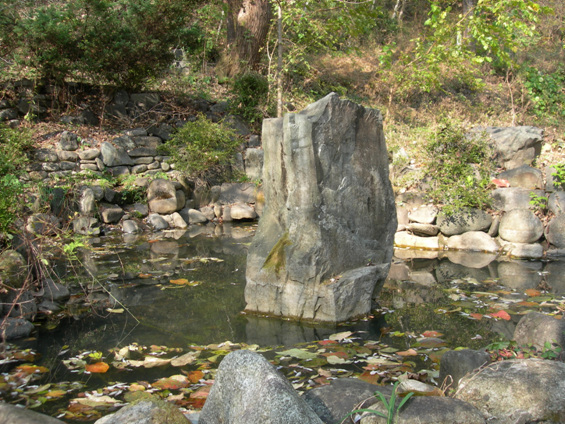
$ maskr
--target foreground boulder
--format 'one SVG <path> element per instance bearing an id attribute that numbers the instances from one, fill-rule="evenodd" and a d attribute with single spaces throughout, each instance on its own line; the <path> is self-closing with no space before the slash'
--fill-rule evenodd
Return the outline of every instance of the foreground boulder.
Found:
<path id="1" fill-rule="evenodd" d="M 266 206 L 248 255 L 245 296 L 248 311 L 307 320 L 326 321 L 342 321 L 370 312 L 372 296 L 380 290 L 388 272 L 392 256 L 394 235 L 397 225 L 394 197 L 388 174 L 388 159 L 380 112 L 366 109 L 349 101 L 341 101 L 336 94 L 330 94 L 299 113 L 287 114 L 284 118 L 268 119 L 263 122 L 263 142 L 265 162 L 263 180 Z"/>
<path id="2" fill-rule="evenodd" d="M 460 381 L 457 398 L 468 402 L 476 406 L 485 416 L 490 424 L 507 424 L 537 422 L 552 423 L 565 423 L 565 364 L 560 362 L 537 359 L 523 359 L 521 360 L 510 360 L 493 363 L 475 374 L 464 378 Z"/>
<path id="3" fill-rule="evenodd" d="M 190 424 L 190 422 L 180 411 L 174 404 L 149 396 L 145 398 L 124 407 L 114 414 L 107 415 L 96 421 L 95 424 Z"/>
<path id="4" fill-rule="evenodd" d="M 296 392 L 288 381 L 262 356 L 253 352 L 242 350 L 233 352 L 226 356 L 220 364 L 215 381 L 199 418 L 199 424 L 216 424 L 220 423 L 233 424 L 322 424 L 321 420 Z"/>
<path id="5" fill-rule="evenodd" d="M 26 409 L 2 402 L 0 402 L 0 424 L 64 424 L 64 422 L 54 418 Z"/>
<path id="6" fill-rule="evenodd" d="M 485 424 L 485 420 L 479 410 L 473 406 L 465 402 L 455 399 L 445 397 L 429 396 L 415 396 L 410 399 L 402 408 L 396 418 L 393 422 L 397 424 Z M 360 424 L 379 424 L 388 422 L 384 419 L 373 414 L 364 414 L 363 418 L 360 420 Z M 387 413 L 382 403 L 378 402 L 368 407 L 385 414 Z"/>

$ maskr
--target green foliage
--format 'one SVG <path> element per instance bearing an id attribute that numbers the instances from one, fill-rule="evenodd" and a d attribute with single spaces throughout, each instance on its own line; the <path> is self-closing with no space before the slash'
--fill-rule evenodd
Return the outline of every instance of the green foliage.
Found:
<path id="1" fill-rule="evenodd" d="M 426 175 L 430 177 L 431 189 L 429 193 L 430 198 L 437 204 L 442 206 L 442 211 L 448 215 L 462 208 L 468 207 L 485 208 L 490 204 L 490 191 L 488 187 L 493 164 L 491 152 L 485 137 L 467 137 L 463 128 L 456 124 L 447 122 L 438 129 L 433 138 L 426 147 L 427 161 L 425 168 Z"/>
<path id="2" fill-rule="evenodd" d="M 448 86 L 454 83 L 475 91 L 483 86 L 484 64 L 490 64 L 493 70 L 500 71 L 517 68 L 516 54 L 521 49 L 535 42 L 538 36 L 535 25 L 540 15 L 551 12 L 549 8 L 543 7 L 534 1 L 512 0 L 481 0 L 465 14 L 459 7 L 460 2 L 452 0 L 431 1 L 428 19 L 424 22 L 427 30 L 423 35 L 414 39 L 412 46 L 393 46 L 385 50 L 380 60 L 383 65 L 381 73 L 390 75 L 396 82 L 394 89 L 397 96 L 405 98 L 419 92 L 447 91 Z"/>
<path id="3" fill-rule="evenodd" d="M 269 90 L 269 84 L 267 79 L 261 75 L 256 73 L 246 73 L 235 80 L 232 89 L 234 96 L 231 108 L 233 112 L 238 114 L 250 123 L 261 122 L 263 117 L 263 113 L 259 110 L 259 106 L 266 103 Z"/>
<path id="4" fill-rule="evenodd" d="M 22 6 L 16 2 L 2 10 L 0 20 L 9 23 L 0 30 L 0 42 L 3 52 L 22 66 L 26 66 L 36 70 L 39 76 L 59 83 L 70 77 L 79 78 L 88 77 L 98 82 L 107 82 L 126 87 L 139 87 L 149 79 L 157 76 L 173 61 L 172 47 L 184 45 L 184 40 L 189 41 L 192 33 L 186 29 L 187 15 L 187 3 L 179 0 L 167 1 L 139 0 L 79 0 L 71 2 L 48 3 L 31 8 Z"/>
<path id="5" fill-rule="evenodd" d="M 548 197 L 547 196 L 537 195 L 536 193 L 532 192 L 530 194 L 530 199 L 529 204 L 541 212 L 545 211 L 547 208 Z"/>
<path id="6" fill-rule="evenodd" d="M 517 342 L 512 340 L 513 341 L 502 341 L 491 343 L 484 349 L 491 355 L 491 359 L 494 360 L 534 358 L 539 358 L 551 360 L 557 360 L 563 351 L 563 349 L 555 343 L 545 342 L 543 349 L 538 349 L 530 344 L 527 346 L 518 346 Z"/>
<path id="7" fill-rule="evenodd" d="M 25 166 L 28 161 L 27 152 L 32 146 L 32 139 L 30 133 L 24 130 L 18 130 L 0 126 L 0 193 L 3 193 L 0 197 L 0 232 L 4 233 L 8 231 L 16 219 L 18 214 L 23 206 L 22 196 L 24 187 L 17 177 L 24 171 Z"/>
<path id="8" fill-rule="evenodd" d="M 366 408 L 362 409 L 355 410 L 347 414 L 342 420 L 342 422 L 348 417 L 355 414 L 366 412 L 371 413 L 378 416 L 386 419 L 387 424 L 394 424 L 396 421 L 396 417 L 402 407 L 411 397 L 415 393 L 408 393 L 400 402 L 398 406 L 396 406 L 396 390 L 399 384 L 398 380 L 394 385 L 389 401 L 381 392 L 375 392 L 375 396 L 381 401 L 387 411 L 386 414 L 376 410 Z"/>
<path id="9" fill-rule="evenodd" d="M 171 155 L 178 170 L 185 171 L 196 177 L 205 179 L 212 178 L 226 179 L 230 171 L 230 167 L 240 142 L 234 131 L 228 128 L 221 123 L 214 123 L 201 114 L 194 122 L 188 122 L 175 133 L 170 140 L 165 143 L 161 149 Z"/>
<path id="10" fill-rule="evenodd" d="M 525 69 L 525 80 L 524 84 L 530 98 L 533 103 L 534 112 L 539 116 L 550 115 L 557 115 L 557 117 L 565 117 L 565 93 L 563 89 L 565 85 L 565 68 L 559 67 L 554 73 L 545 74 L 535 68 L 529 67 Z"/>
<path id="11" fill-rule="evenodd" d="M 560 163 L 562 164 L 558 164 L 551 166 L 554 170 L 551 175 L 557 180 L 554 184 L 558 185 L 562 188 L 564 188 L 565 186 L 565 163 Z"/>

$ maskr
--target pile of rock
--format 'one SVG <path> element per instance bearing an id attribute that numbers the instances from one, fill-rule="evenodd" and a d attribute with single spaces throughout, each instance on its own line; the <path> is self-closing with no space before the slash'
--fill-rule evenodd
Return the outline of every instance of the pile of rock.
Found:
<path id="1" fill-rule="evenodd" d="M 395 247 L 430 250 L 466 250 L 504 254 L 514 258 L 529 258 L 538 259 L 544 256 L 563 256 L 565 252 L 565 216 L 561 205 L 565 200 L 565 192 L 559 182 L 551 175 L 556 171 L 550 167 L 545 170 L 546 185 L 544 185 L 544 172 L 530 166 L 540 153 L 542 140 L 542 129 L 530 127 L 480 129 L 489 133 L 495 148 L 498 164 L 508 169 L 495 177 L 501 187 L 494 189 L 492 195 L 494 212 L 490 213 L 481 210 L 469 208 L 448 216 L 440 212 L 438 208 L 425 202 L 425 197 L 422 193 L 412 192 L 403 193 L 397 196 L 397 210 L 399 225 L 395 240 Z M 534 211 L 536 206 L 531 203 L 532 199 L 549 199 L 549 210 L 555 217 L 545 225 Z M 542 244 L 544 238 L 549 245 L 549 249 Z"/>

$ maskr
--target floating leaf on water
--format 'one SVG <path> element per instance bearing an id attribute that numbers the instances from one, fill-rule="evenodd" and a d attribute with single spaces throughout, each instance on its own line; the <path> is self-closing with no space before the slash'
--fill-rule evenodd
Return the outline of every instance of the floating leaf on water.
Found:
<path id="1" fill-rule="evenodd" d="M 426 338 L 418 339 L 419 346 L 426 348 L 431 348 L 442 347 L 447 346 L 447 343 L 443 340 L 439 338 L 432 337 L 428 337 Z"/>
<path id="2" fill-rule="evenodd" d="M 386 366 L 393 366 L 400 365 L 398 364 L 400 363 L 391 361 L 389 358 L 379 357 L 369 357 L 371 358 L 367 358 L 367 363 L 371 365 Z"/>
<path id="3" fill-rule="evenodd" d="M 473 313 L 469 314 L 470 317 L 476 320 L 481 320 L 483 317 L 483 315 L 479 313 Z"/>
<path id="4" fill-rule="evenodd" d="M 171 359 L 171 365 L 177 367 L 179 367 L 191 364 L 196 361 L 196 360 L 200 355 L 201 351 L 196 351 L 192 352 L 189 352 L 179 357 Z"/>
<path id="5" fill-rule="evenodd" d="M 529 296 L 530 297 L 536 297 L 541 295 L 541 291 L 534 289 L 530 288 L 525 290 L 525 294 Z"/>
<path id="6" fill-rule="evenodd" d="M 108 406 L 113 405 L 119 403 L 119 401 L 111 397 L 106 395 L 100 396 L 90 396 L 86 395 L 89 397 L 83 398 L 75 398 L 70 402 L 75 402 L 84 405 L 93 407 L 100 406 Z"/>
<path id="7" fill-rule="evenodd" d="M 436 331 L 431 330 L 433 331 L 426 331 L 422 333 L 422 336 L 425 337 L 440 337 L 444 334 Z"/>
<path id="8" fill-rule="evenodd" d="M 195 392 L 190 394 L 190 398 L 197 399 L 206 399 L 208 396 L 211 389 L 211 386 L 205 386 L 198 388 Z"/>
<path id="9" fill-rule="evenodd" d="M 505 320 L 510 320 L 511 318 L 511 317 L 506 311 L 502 310 L 498 311 L 499 312 L 489 314 L 489 316 L 493 317 L 494 318 L 499 318 Z"/>
<path id="10" fill-rule="evenodd" d="M 395 353 L 399 350 L 398 349 L 391 347 L 385 347 L 387 348 L 380 349 L 379 352 L 384 353 Z"/>
<path id="11" fill-rule="evenodd" d="M 341 341 L 348 338 L 355 333 L 350 331 L 346 331 L 344 332 L 336 333 L 329 336 L 328 339 L 331 340 L 337 341 Z"/>
<path id="12" fill-rule="evenodd" d="M 109 370 L 109 366 L 107 363 L 103 362 L 97 362 L 97 363 L 86 365 L 85 368 L 86 371 L 92 373 L 105 373 Z"/>
<path id="13" fill-rule="evenodd" d="M 323 346 L 330 345 L 337 345 L 338 343 L 337 341 L 333 340 L 321 340 L 317 342 L 317 343 Z"/>
<path id="14" fill-rule="evenodd" d="M 36 394 L 41 392 L 46 391 L 51 387 L 51 384 L 46 384 L 35 388 L 33 388 L 24 392 L 27 395 Z"/>
<path id="15" fill-rule="evenodd" d="M 111 308 L 107 308 L 106 311 L 111 313 L 115 313 L 119 314 L 124 313 L 124 309 L 122 308 L 113 309 Z"/>
<path id="16" fill-rule="evenodd" d="M 378 384 L 381 378 L 379 374 L 373 371 L 366 371 L 361 374 L 357 377 L 361 380 L 367 382 L 371 384 Z"/>
<path id="17" fill-rule="evenodd" d="M 317 354 L 296 348 L 295 348 L 284 351 L 279 352 L 275 352 L 281 356 L 289 356 L 298 359 L 313 359 L 317 357 Z"/>
<path id="18" fill-rule="evenodd" d="M 186 376 L 182 375 L 174 375 L 167 378 L 162 378 L 153 383 L 151 387 L 157 388 L 163 390 L 167 389 L 170 390 L 174 390 L 190 386 L 191 382 Z"/>
<path id="19" fill-rule="evenodd" d="M 189 280 L 184 278 L 180 278 L 182 279 L 169 280 L 169 281 L 171 284 L 180 285 L 187 285 L 189 284 Z"/>
<path id="20" fill-rule="evenodd" d="M 353 362 L 351 361 L 338 356 L 332 354 L 332 355 L 327 356 L 326 359 L 328 363 L 333 365 L 338 364 L 349 364 Z"/>
<path id="21" fill-rule="evenodd" d="M 188 378 L 190 382 L 194 384 L 199 382 L 200 380 L 204 378 L 204 374 L 202 371 L 198 370 L 194 371 L 191 371 L 186 373 L 187 377 Z"/>
<path id="22" fill-rule="evenodd" d="M 413 356 L 417 356 L 418 354 L 418 353 L 414 348 L 413 350 L 412 348 L 405 351 L 403 351 L 397 352 L 397 355 L 404 357 Z"/>
<path id="23" fill-rule="evenodd" d="M 63 390 L 57 389 L 59 390 L 52 390 L 46 393 L 45 396 L 47 398 L 59 398 L 64 396 L 68 393 L 64 390 Z"/>
<path id="24" fill-rule="evenodd" d="M 139 391 L 145 391 L 146 389 L 146 387 L 142 385 L 137 383 L 132 383 L 128 389 L 128 390 L 132 392 Z"/>
<path id="25" fill-rule="evenodd" d="M 31 365 L 21 365 L 15 368 L 17 369 L 17 370 L 28 375 L 35 374 L 40 374 L 49 372 L 49 369 L 45 367 L 41 366 Z"/>
<path id="26" fill-rule="evenodd" d="M 517 303 L 517 305 L 527 307 L 536 307 L 540 306 L 538 303 L 529 301 L 521 301 Z"/>

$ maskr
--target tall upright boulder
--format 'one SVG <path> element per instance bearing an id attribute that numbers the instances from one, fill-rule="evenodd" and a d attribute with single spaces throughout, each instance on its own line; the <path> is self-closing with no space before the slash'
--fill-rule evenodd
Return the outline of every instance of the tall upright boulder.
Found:
<path id="1" fill-rule="evenodd" d="M 388 273 L 393 251 L 393 241 L 397 223 L 393 192 L 388 175 L 388 156 L 382 126 L 382 113 L 344 100 L 333 93 L 297 113 L 287 114 L 283 118 L 267 119 L 263 124 L 264 171 L 263 177 L 266 206 L 248 254 L 245 295 L 248 311 L 305 320 L 337 322 L 369 313 L 373 296 L 378 293 Z"/>

